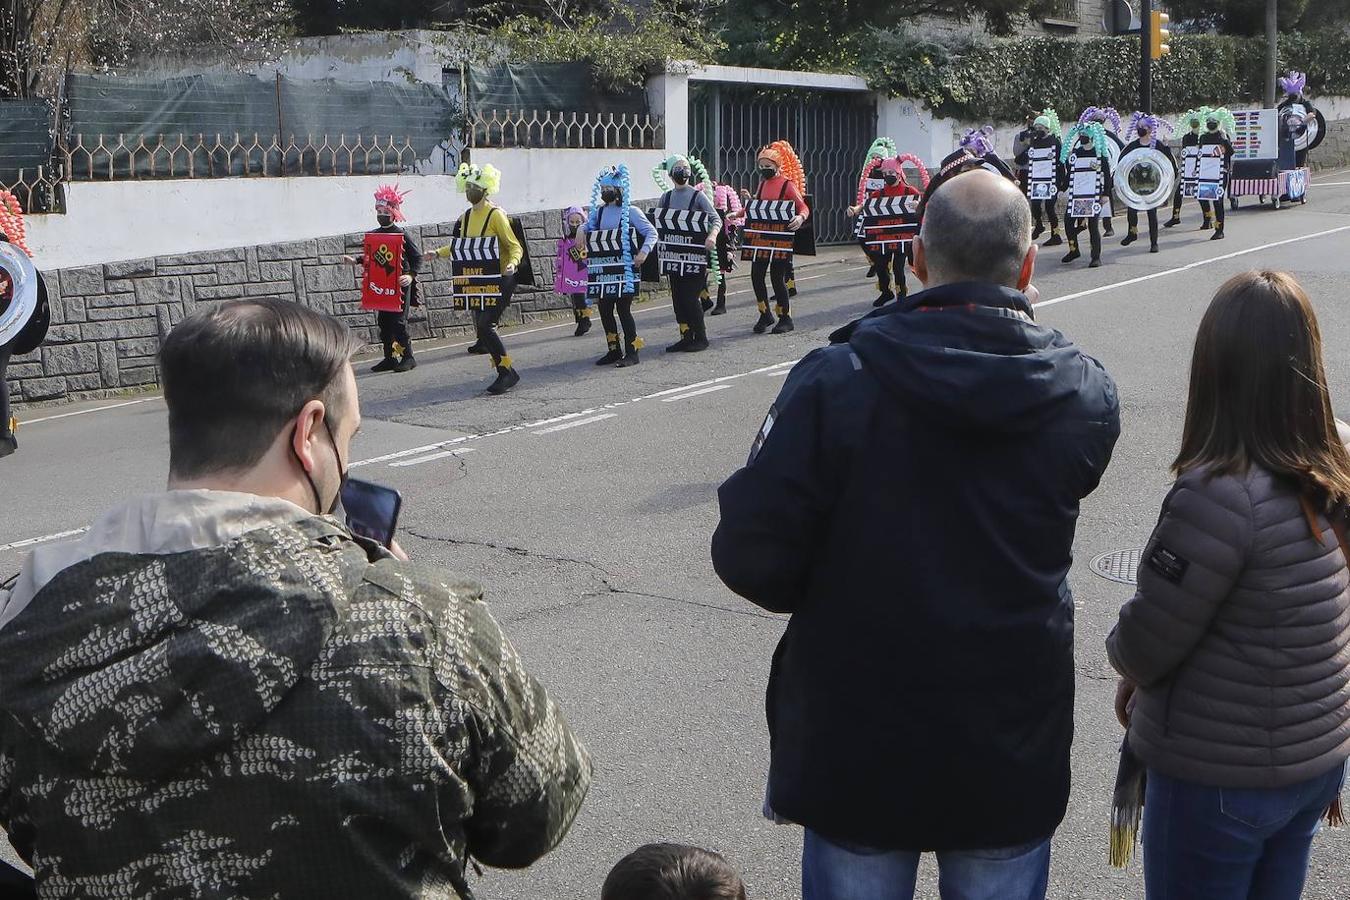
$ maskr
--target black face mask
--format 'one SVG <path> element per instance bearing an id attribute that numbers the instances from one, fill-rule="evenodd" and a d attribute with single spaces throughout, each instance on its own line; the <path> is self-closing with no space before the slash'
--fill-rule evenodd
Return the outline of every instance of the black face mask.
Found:
<path id="1" fill-rule="evenodd" d="M 601 191 L 601 198 L 604 203 L 611 204 L 619 199 L 619 192 L 611 189 L 606 189 Z"/>
<path id="2" fill-rule="evenodd" d="M 1209 131 L 1217 131 L 1219 127 L 1219 123 L 1215 122 L 1209 122 L 1207 126 Z"/>
<path id="3" fill-rule="evenodd" d="M 899 183 L 899 179 L 897 175 L 893 174 L 887 174 L 883 176 L 885 184 L 894 186 Z"/>
<path id="4" fill-rule="evenodd" d="M 481 189 L 470 186 L 466 188 L 466 199 L 472 204 L 476 204 L 482 201 L 486 197 L 485 192 Z"/>
<path id="5" fill-rule="evenodd" d="M 1081 146 L 1086 147 L 1090 146 L 1092 142 L 1091 138 L 1087 136 L 1082 136 L 1084 137 L 1080 137 L 1079 142 Z"/>
<path id="6" fill-rule="evenodd" d="M 388 227 L 393 224 L 393 216 L 382 214 L 377 216 L 377 222 L 380 227 Z"/>
<path id="7" fill-rule="evenodd" d="M 294 443 L 295 429 L 293 429 L 291 442 L 292 454 L 296 456 L 297 463 L 300 463 L 302 471 L 314 497 L 316 506 L 320 515 L 332 515 L 338 509 L 343 491 L 347 483 L 349 475 L 348 469 L 342 465 L 341 459 L 332 430 L 326 415 L 323 422 L 339 466 L 339 486 L 331 502 L 325 510 L 316 485 L 311 475 L 304 467 L 294 449 Z"/>
<path id="8" fill-rule="evenodd" d="M 1137 134 L 1138 137 L 1141 141 L 1149 139 L 1150 133 L 1147 129 L 1138 129 Z"/>
<path id="9" fill-rule="evenodd" d="M 760 167 L 758 171 L 762 178 L 768 179 L 773 177 L 778 173 L 771 167 Z"/>
<path id="10" fill-rule="evenodd" d="M 680 168 L 674 170 L 671 175 L 672 180 L 679 185 L 685 185 L 690 181 L 691 175 L 690 171 L 686 169 Z"/>

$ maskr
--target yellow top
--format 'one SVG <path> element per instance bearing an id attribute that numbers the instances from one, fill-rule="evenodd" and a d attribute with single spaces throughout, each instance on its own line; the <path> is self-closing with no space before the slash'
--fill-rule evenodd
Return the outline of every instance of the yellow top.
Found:
<path id="1" fill-rule="evenodd" d="M 460 237 L 472 237 L 485 236 L 496 237 L 499 243 L 502 269 L 518 266 L 523 256 L 523 248 L 515 236 L 506 213 L 488 202 L 481 210 L 471 207 L 460 220 L 462 224 Z M 442 246 L 435 251 L 441 258 L 449 258 L 452 254 L 449 246 Z M 486 230 L 484 228 L 484 219 L 488 220 Z"/>

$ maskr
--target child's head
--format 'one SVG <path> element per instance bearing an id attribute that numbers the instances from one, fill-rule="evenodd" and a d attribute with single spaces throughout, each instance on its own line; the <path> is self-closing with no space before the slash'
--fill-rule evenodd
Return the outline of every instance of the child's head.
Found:
<path id="1" fill-rule="evenodd" d="M 667 843 L 642 846 L 621 859 L 609 874 L 602 888 L 601 900 L 746 900 L 746 890 L 739 876 L 721 855 L 691 846 Z"/>

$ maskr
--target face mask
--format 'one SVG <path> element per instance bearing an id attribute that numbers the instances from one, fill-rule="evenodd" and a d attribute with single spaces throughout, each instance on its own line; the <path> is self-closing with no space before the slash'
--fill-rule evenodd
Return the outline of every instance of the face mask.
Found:
<path id="1" fill-rule="evenodd" d="M 601 193 L 601 198 L 604 203 L 609 204 L 613 203 L 619 199 L 619 192 L 612 189 L 604 189 Z"/>
<path id="2" fill-rule="evenodd" d="M 393 224 L 393 216 L 386 214 L 379 214 L 377 217 L 377 222 L 380 227 L 388 227 Z"/>
<path id="3" fill-rule="evenodd" d="M 1080 145 L 1085 147 L 1091 145 L 1092 142 L 1090 137 L 1086 136 L 1080 136 L 1079 141 Z"/>
<path id="4" fill-rule="evenodd" d="M 466 199 L 472 204 L 476 204 L 482 201 L 485 197 L 485 192 L 481 189 L 469 185 L 466 189 Z"/>
<path id="5" fill-rule="evenodd" d="M 576 236 L 578 228 L 578 226 L 569 223 L 566 227 L 566 232 L 568 237 L 572 238 Z"/>
<path id="6" fill-rule="evenodd" d="M 765 179 L 772 178 L 777 174 L 774 168 L 767 166 L 761 166 L 758 171 L 761 177 Z"/>
<path id="7" fill-rule="evenodd" d="M 1140 140 L 1148 140 L 1150 133 L 1147 129 L 1138 129 L 1137 134 Z"/>
<path id="8" fill-rule="evenodd" d="M 1038 125 L 1033 127 L 1036 134 L 1040 136 L 1044 136 L 1049 133 L 1049 129 L 1046 126 Z"/>
<path id="9" fill-rule="evenodd" d="M 683 185 L 688 183 L 691 177 L 690 171 L 682 168 L 676 168 L 671 175 L 672 179 L 676 184 Z"/>
<path id="10" fill-rule="evenodd" d="M 889 185 L 894 185 L 898 184 L 899 180 L 898 176 L 892 173 L 890 173 L 883 176 L 885 183 Z"/>
<path id="11" fill-rule="evenodd" d="M 338 509 L 343 491 L 348 480 L 349 472 L 341 463 L 341 457 L 330 425 L 326 415 L 323 422 L 339 466 L 339 482 L 338 489 L 329 505 L 325 509 L 316 485 L 311 475 L 301 464 L 301 468 L 315 500 L 316 509 L 321 510 L 320 515 L 332 515 Z M 295 432 L 293 428 L 291 447 L 294 456 L 294 438 Z M 300 462 L 297 454 L 296 461 Z"/>
<path id="12" fill-rule="evenodd" d="M 1209 122 L 1207 126 L 1210 131 L 1217 131 L 1219 127 L 1219 122 Z"/>

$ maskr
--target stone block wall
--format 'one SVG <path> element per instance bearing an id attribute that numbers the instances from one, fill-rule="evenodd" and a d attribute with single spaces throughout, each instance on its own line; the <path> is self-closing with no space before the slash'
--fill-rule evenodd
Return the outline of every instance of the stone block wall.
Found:
<path id="1" fill-rule="evenodd" d="M 32 354 L 13 358 L 7 374 L 16 402 L 35 402 L 95 396 L 158 383 L 157 355 L 160 343 L 174 325 L 206 304 L 242 297 L 278 297 L 303 303 L 339 317 L 370 343 L 376 342 L 375 314 L 360 309 L 355 270 L 341 262 L 342 255 L 361 253 L 361 232 L 298 241 L 124 261 L 45 272 L 53 319 L 46 343 Z M 553 289 L 556 242 L 562 235 L 561 210 L 520 214 L 536 276 L 536 289 L 521 288 L 516 294 L 504 322 L 520 322 L 571 307 Z M 445 337 L 471 328 L 470 314 L 451 309 L 451 261 L 427 256 L 419 279 L 423 306 L 411 316 L 410 329 L 414 338 Z M 425 253 L 443 244 L 453 232 L 454 222 L 408 228 Z"/>
<path id="2" fill-rule="evenodd" d="M 1320 145 L 1309 154 L 1310 166 L 1313 170 L 1326 170 L 1343 168 L 1350 165 L 1350 119 L 1327 122 L 1327 132 Z"/>

